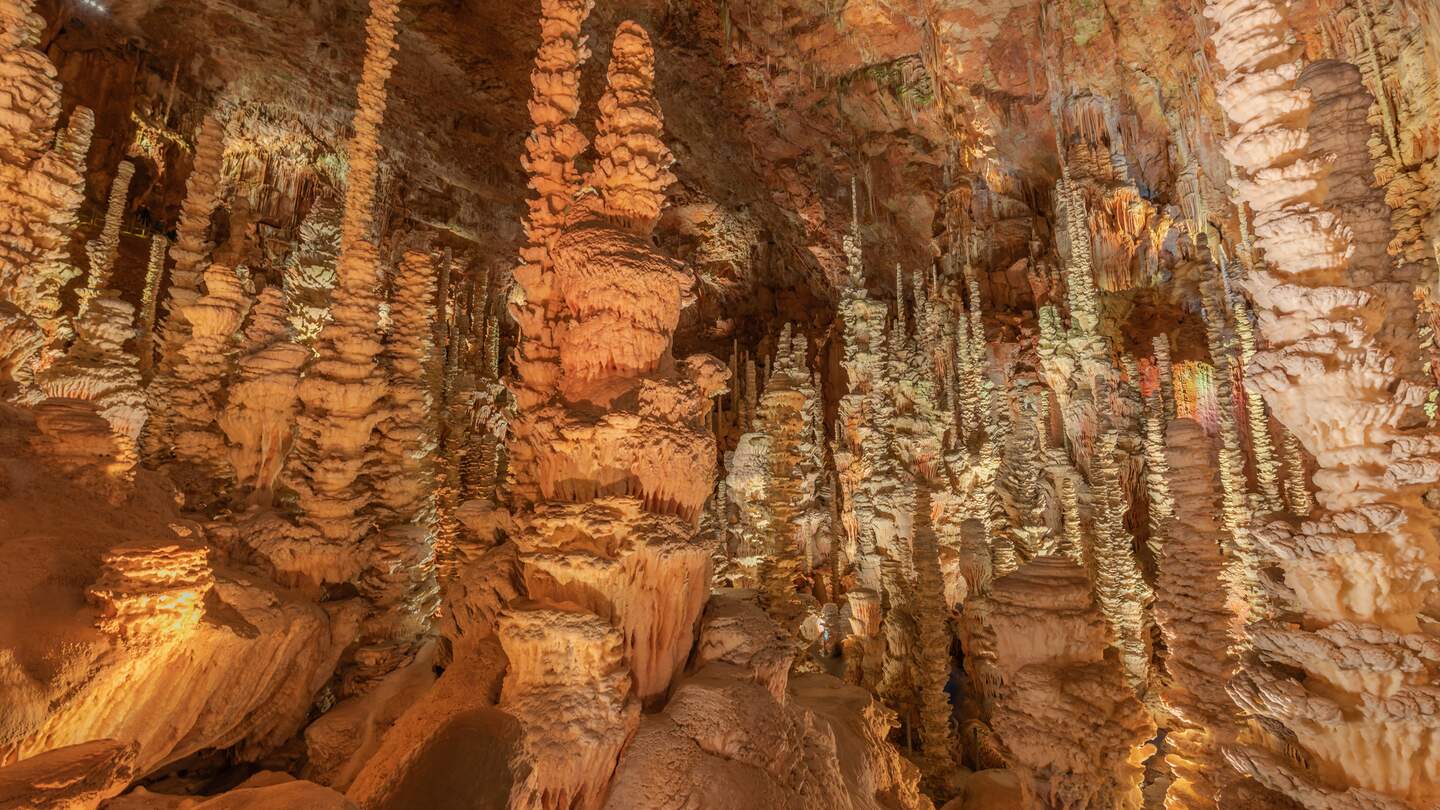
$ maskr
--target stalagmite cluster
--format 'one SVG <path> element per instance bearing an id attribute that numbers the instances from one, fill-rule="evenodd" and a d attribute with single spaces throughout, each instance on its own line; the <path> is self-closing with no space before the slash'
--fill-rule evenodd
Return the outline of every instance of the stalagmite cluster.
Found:
<path id="1" fill-rule="evenodd" d="M 621 4 L 576 0 L 336 4 L 0 0 L 0 809 L 317 808 L 340 810 L 1434 810 L 1440 781 L 1440 9 L 1425 0 L 1207 0 L 1203 3 L 735 0 Z"/>

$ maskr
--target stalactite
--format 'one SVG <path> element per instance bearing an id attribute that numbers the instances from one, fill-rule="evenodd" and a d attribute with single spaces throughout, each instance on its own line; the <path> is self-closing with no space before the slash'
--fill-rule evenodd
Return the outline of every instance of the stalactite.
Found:
<path id="1" fill-rule="evenodd" d="M 1271 264 L 1253 269 L 1244 283 L 1254 303 L 1265 348 L 1254 357 L 1252 380 L 1275 414 L 1316 459 L 1319 509 L 1301 524 L 1273 523 L 1257 534 L 1261 549 L 1283 574 L 1285 607 L 1304 624 L 1272 620 L 1249 626 L 1256 654 L 1245 661 L 1230 690 L 1243 708 L 1280 725 L 1287 749 L 1310 765 L 1301 768 L 1275 745 L 1244 745 L 1226 751 L 1240 771 L 1308 806 L 1418 807 L 1433 798 L 1433 722 L 1425 712 L 1435 668 L 1432 657 L 1411 652 L 1431 643 L 1417 632 L 1436 561 L 1433 511 L 1422 504 L 1420 495 L 1435 484 L 1435 436 L 1409 434 L 1400 426 L 1406 412 L 1424 401 L 1425 391 L 1398 378 L 1394 361 L 1375 339 L 1377 298 L 1368 288 L 1345 286 L 1354 239 L 1343 219 L 1320 203 L 1328 161 L 1303 158 L 1311 96 L 1295 89 L 1300 54 L 1279 7 L 1268 0 L 1212 0 L 1204 11 L 1216 23 L 1211 38 L 1228 76 L 1216 87 L 1221 107 L 1238 126 L 1225 151 L 1235 170 L 1234 196 L 1254 210 L 1256 243 Z"/>

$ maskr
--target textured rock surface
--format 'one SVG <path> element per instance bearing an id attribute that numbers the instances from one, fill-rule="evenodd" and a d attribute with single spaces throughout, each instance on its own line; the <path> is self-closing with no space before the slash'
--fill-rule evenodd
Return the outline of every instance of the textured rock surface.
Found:
<path id="1" fill-rule="evenodd" d="M 865 0 L 489 0 L 477 3 L 0 0 L 0 585 L 0 805 L 314 807 L 594 810 L 611 807 L 1423 809 L 1440 800 L 1434 738 L 1440 300 L 1440 10 L 1424 0 L 1212 0 L 1208 3 Z"/>

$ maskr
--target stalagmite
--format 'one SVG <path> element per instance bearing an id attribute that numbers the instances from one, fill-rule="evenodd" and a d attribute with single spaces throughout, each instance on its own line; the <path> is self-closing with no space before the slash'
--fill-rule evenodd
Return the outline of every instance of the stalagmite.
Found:
<path id="1" fill-rule="evenodd" d="M 151 236 L 149 255 L 141 300 L 137 349 L 140 370 L 143 378 L 148 382 L 153 368 L 155 352 L 154 345 L 159 290 L 165 264 L 169 243 L 162 235 L 157 234 Z"/>
<path id="2" fill-rule="evenodd" d="M 1226 537 L 1234 545 L 1226 577 L 1235 612 L 1244 620 L 1265 616 L 1267 606 L 1259 571 L 1260 566 L 1255 545 L 1235 400 L 1234 369 L 1235 355 L 1225 316 L 1219 268 L 1209 261 L 1207 248 L 1201 245 L 1199 260 L 1207 275 L 1201 286 L 1208 346 L 1213 364 L 1219 440 L 1218 460 L 1223 494 L 1222 513 L 1226 527 Z"/>
<path id="3" fill-rule="evenodd" d="M 77 335 L 64 357 L 39 374 L 37 384 L 44 394 L 54 400 L 79 400 L 91 403 L 95 412 L 109 424 L 115 445 L 114 456 L 107 473 L 111 478 L 128 482 L 137 459 L 138 440 L 150 414 L 142 388 L 137 361 L 125 348 L 125 343 L 135 336 L 133 306 L 114 297 L 114 291 L 94 291 L 95 295 L 83 315 L 75 323 Z"/>
<path id="4" fill-rule="evenodd" d="M 527 200 L 528 211 L 524 224 L 527 241 L 514 272 L 509 310 L 520 330 L 512 359 L 516 378 L 510 387 L 519 411 L 535 408 L 553 396 L 559 381 L 557 334 L 561 302 L 555 299 L 553 272 L 547 254 L 549 241 L 559 232 L 566 210 L 582 180 L 575 159 L 590 146 L 574 121 L 580 105 L 579 90 L 580 68 L 591 55 L 581 30 L 594 5 L 593 0 L 548 0 L 541 4 L 541 39 L 531 76 L 530 118 L 533 124 L 522 163 L 527 172 L 529 188 L 536 196 Z M 514 478 L 512 485 L 515 497 L 538 498 L 536 460 L 530 456 L 529 420 L 516 419 L 509 445 Z"/>
<path id="5" fill-rule="evenodd" d="M 213 477 L 219 477 L 227 465 L 224 439 L 216 420 L 220 410 L 220 391 L 240 346 L 235 339 L 252 302 L 234 269 L 217 263 L 210 266 L 204 273 L 205 294 L 175 309 L 186 323 L 187 337 L 172 357 L 174 389 L 169 396 L 169 406 L 173 411 L 168 427 L 173 436 L 174 459 L 204 470 Z"/>
<path id="6" fill-rule="evenodd" d="M 530 810 L 1435 810 L 1440 806 L 1440 90 L 1440 6 L 1433 0 L 1242 0 L 1019 3 L 769 0 L 603 4 L 592 0 L 366 1 L 367 16 L 315 3 L 0 0 L 0 805 L 75 810 L 504 808 Z"/>
<path id="7" fill-rule="evenodd" d="M 102 228 L 94 239 L 86 243 L 85 250 L 89 263 L 87 285 L 90 290 L 103 290 L 111 287 L 119 245 L 120 230 L 135 167 L 131 161 L 121 161 L 113 178 Z M 81 312 L 89 301 L 82 297 Z"/>
<path id="8" fill-rule="evenodd" d="M 1166 761 L 1175 777 L 1166 792 L 1166 808 L 1216 808 L 1224 806 L 1220 798 L 1227 785 L 1240 778 L 1223 760 L 1223 747 L 1234 743 L 1242 728 L 1239 712 L 1223 688 L 1238 668 L 1232 645 L 1238 626 L 1222 595 L 1223 566 L 1218 476 L 1212 459 L 1215 451 L 1199 426 L 1190 420 L 1171 420 L 1161 444 L 1175 510 L 1163 518 L 1164 540 L 1158 550 L 1155 614 L 1167 652 L 1161 698 L 1174 723 L 1166 736 Z"/>
<path id="9" fill-rule="evenodd" d="M 46 23 L 27 0 L 13 0 L 0 9 L 0 66 L 0 191 L 8 211 L 0 243 L 0 323 L 6 324 L 0 335 L 0 366 L 26 399 L 34 400 L 33 375 L 57 359 L 71 333 L 62 311 L 61 290 L 81 272 L 68 259 L 69 241 L 73 238 L 77 211 L 83 199 L 85 159 L 94 126 L 94 116 L 88 108 L 76 106 L 61 129 L 61 89 L 55 67 L 38 46 Z"/>
<path id="10" fill-rule="evenodd" d="M 598 125 L 598 157 L 584 193 L 567 211 L 563 230 L 550 242 L 548 254 L 554 297 L 546 306 L 561 305 L 565 327 L 555 344 L 558 378 L 543 377 L 531 351 L 545 343 L 544 333 L 561 325 L 526 304 L 511 306 L 526 336 L 515 359 L 521 377 L 514 389 L 518 407 L 510 442 L 517 521 L 515 534 L 528 601 L 512 606 L 500 619 L 500 638 L 510 660 L 500 704 L 520 717 L 529 772 L 517 774 L 511 808 L 596 808 L 623 744 L 638 723 L 639 702 L 661 697 L 687 657 L 709 572 L 709 552 L 695 528 L 714 480 L 715 441 L 706 429 L 708 398 L 723 391 L 727 373 L 720 361 L 699 354 L 674 363 L 669 346 L 681 307 L 680 292 L 692 282 L 681 264 L 659 255 L 646 243 L 663 203 L 671 156 L 659 138 L 663 124 L 653 95 L 654 53 L 645 29 L 626 21 L 616 31 Z M 583 717 L 563 718 L 554 708 L 590 704 Z M 585 739 L 586 762 L 575 764 L 570 750 Z M 536 281 L 527 268 L 516 276 L 522 291 Z M 556 654 L 575 662 L 560 670 L 545 663 Z M 547 56 L 543 42 L 537 76 Z"/>
<path id="11" fill-rule="evenodd" d="M 377 670 L 388 673 L 415 654 L 439 602 L 435 571 L 435 500 L 431 485 L 434 478 L 435 422 L 428 384 L 433 360 L 429 317 L 434 305 L 436 274 L 432 256 L 415 248 L 404 252 L 396 272 L 390 303 L 392 322 L 383 357 L 389 370 L 387 415 L 377 427 L 377 459 L 373 476 L 379 537 L 360 579 L 360 593 L 376 607 L 376 614 L 362 631 L 362 639 L 373 644 L 360 655 L 387 659 Z"/>
<path id="12" fill-rule="evenodd" d="M 986 601 L 986 631 L 1000 682 L 996 694 L 993 727 L 1008 753 L 1008 762 L 1023 774 L 1033 802 L 1058 807 L 1140 808 L 1140 781 L 1154 726 L 1126 683 L 1127 675 L 1115 658 L 1103 655 L 1107 624 L 1094 605 L 1088 578 L 1074 563 L 1059 557 L 1040 557 L 996 581 Z"/>
<path id="13" fill-rule="evenodd" d="M 311 346 L 329 319 L 331 293 L 337 282 L 335 265 L 339 250 L 341 209 L 322 199 L 314 203 L 299 228 L 297 249 L 287 258 L 283 273 L 284 287 L 291 326 L 299 344 Z"/>
<path id="14" fill-rule="evenodd" d="M 811 401 L 818 395 L 810 387 L 810 377 L 805 361 L 805 343 L 802 337 L 792 335 L 788 325 L 782 330 L 775 362 L 757 409 L 755 426 L 765 433 L 767 468 L 762 479 L 762 491 L 757 494 L 764 499 L 765 526 L 757 578 L 767 611 L 784 628 L 796 627 L 805 610 L 795 591 L 805 568 L 805 544 L 800 529 L 806 495 L 799 472 L 806 440 L 806 417 Z"/>
<path id="15" fill-rule="evenodd" d="M 1434 436 L 1406 434 L 1399 423 L 1408 408 L 1423 402 L 1424 392 L 1396 378 L 1394 362 L 1373 338 L 1376 320 L 1365 317 L 1376 296 L 1366 288 L 1345 286 L 1344 269 L 1354 250 L 1351 231 L 1335 213 L 1317 205 L 1328 168 L 1325 161 L 1299 157 L 1307 138 L 1303 124 L 1311 109 L 1309 94 L 1292 88 L 1299 73 L 1298 50 L 1278 6 L 1268 0 L 1229 0 L 1207 3 L 1217 57 L 1228 75 L 1216 88 L 1220 104 L 1237 128 L 1225 151 L 1236 172 L 1231 188 L 1255 213 L 1255 239 L 1270 265 L 1253 269 L 1246 283 L 1267 348 L 1255 355 L 1252 380 L 1275 414 L 1316 459 L 1319 510 L 1299 526 L 1271 523 L 1258 536 L 1262 551 L 1283 571 L 1287 606 L 1304 624 L 1275 620 L 1252 625 L 1249 635 L 1257 649 L 1231 687 L 1242 707 L 1278 722 L 1293 738 L 1288 744 L 1312 765 L 1304 770 L 1268 746 L 1248 745 L 1227 751 L 1233 764 L 1262 783 L 1312 806 L 1419 807 L 1435 797 L 1433 724 L 1425 707 L 1435 666 L 1420 628 L 1426 594 L 1433 589 L 1435 516 L 1419 499 L 1436 479 Z"/>
<path id="16" fill-rule="evenodd" d="M 1262 505 L 1267 512 L 1279 512 L 1283 507 L 1280 496 L 1279 469 L 1271 437 L 1268 414 L 1262 397 L 1257 393 L 1249 391 L 1247 386 L 1244 402 L 1255 477 Z M 1232 303 L 1232 315 L 1235 334 L 1239 343 L 1240 374 L 1247 376 L 1257 350 L 1253 327 L 1248 309 L 1242 298 L 1236 296 Z"/>
<path id="17" fill-rule="evenodd" d="M 1096 600 L 1113 634 L 1129 682 L 1133 685 L 1143 684 L 1147 677 L 1149 656 L 1146 607 L 1153 596 L 1141 573 L 1135 555 L 1133 539 L 1124 525 L 1123 516 L 1127 506 L 1119 477 L 1119 460 L 1116 454 L 1116 434 L 1108 431 L 1097 440 L 1094 469 L 1098 497 L 1093 562 Z"/>
<path id="18" fill-rule="evenodd" d="M 174 453 L 175 429 L 170 423 L 170 414 L 181 385 L 175 378 L 175 371 L 180 362 L 180 352 L 191 332 L 183 310 L 195 303 L 202 293 L 200 286 L 209 263 L 211 219 L 221 202 L 221 163 L 225 142 L 224 126 L 215 114 L 205 116 L 196 136 L 194 158 L 176 231 L 177 238 L 169 250 L 171 265 L 160 330 L 159 363 L 155 376 L 146 389 L 154 415 L 144 440 L 146 459 L 156 460 Z"/>
<path id="19" fill-rule="evenodd" d="M 296 491 L 305 554 L 282 567 L 298 566 L 298 574 L 320 582 L 338 582 L 351 578 L 365 568 L 371 549 L 361 547 L 375 520 L 368 510 L 374 496 L 366 468 L 373 429 L 384 416 L 381 401 L 386 392 L 386 378 L 379 364 L 380 266 L 374 239 L 376 176 L 380 152 L 379 131 L 387 104 L 386 84 L 395 61 L 397 6 L 396 0 L 373 0 L 367 22 L 366 55 L 357 92 L 357 104 L 349 150 L 349 175 L 341 227 L 331 318 L 315 340 L 317 357 L 298 386 L 300 404 L 296 442 L 288 463 L 287 483 Z"/>

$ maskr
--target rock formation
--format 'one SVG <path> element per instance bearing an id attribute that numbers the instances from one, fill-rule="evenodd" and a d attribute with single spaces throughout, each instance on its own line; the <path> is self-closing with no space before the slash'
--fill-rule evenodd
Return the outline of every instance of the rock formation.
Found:
<path id="1" fill-rule="evenodd" d="M 175 370 L 180 362 L 180 352 L 190 333 L 184 310 L 199 298 L 210 251 L 211 218 L 221 203 L 220 172 L 225 136 L 223 124 L 212 114 L 205 117 L 195 138 L 194 160 L 186 184 L 184 201 L 176 228 L 177 239 L 169 249 L 171 266 L 163 310 L 157 373 L 147 388 L 152 410 L 157 414 L 145 437 L 145 455 L 155 460 L 172 454 L 175 437 L 168 416 L 174 408 L 173 399 L 182 386 L 175 378 Z"/>
<path id="2" fill-rule="evenodd" d="M 681 264 L 656 254 L 645 242 L 663 202 L 671 156 L 660 141 L 661 119 L 653 95 L 653 51 L 648 34 L 635 23 L 624 23 L 616 30 L 597 130 L 598 159 L 585 184 L 596 191 L 578 197 L 546 254 L 558 318 L 537 320 L 534 309 L 513 308 L 523 333 L 554 333 L 555 361 L 547 377 L 527 353 L 545 339 L 521 342 L 510 457 L 515 476 L 516 537 L 527 598 L 500 618 L 500 638 L 510 660 L 500 703 L 524 725 L 523 749 L 531 766 L 511 795 L 511 807 L 598 807 L 617 757 L 638 722 L 639 702 L 662 696 L 687 656 L 709 573 L 709 553 L 695 533 L 713 478 L 714 439 L 703 430 L 709 397 L 724 391 L 725 368 L 708 355 L 673 361 L 669 341 L 678 319 L 681 291 L 691 283 Z M 571 746 L 588 739 L 584 762 L 572 761 Z M 558 650 L 568 650 L 565 668 L 543 663 Z M 583 706 L 584 712 L 566 717 L 556 706 Z M 538 398 L 540 380 L 551 380 L 548 398 Z M 528 266 L 517 278 L 524 289 L 531 285 Z"/>
<path id="3" fill-rule="evenodd" d="M 1154 726 L 1125 682 L 1127 675 L 1118 658 L 1105 652 L 1106 623 L 1096 609 L 1084 571 L 1063 557 L 1040 557 L 995 582 L 986 600 L 986 633 L 1000 683 L 996 690 L 992 726 L 1008 753 L 1007 761 L 1024 775 L 1032 801 L 1050 806 L 1140 808 L 1140 781 Z"/>
<path id="4" fill-rule="evenodd" d="M 1440 541 L 1440 7 L 1430 0 L 1263 0 L 929 3 L 907 0 L 714 0 L 620 5 L 582 0 L 335 4 L 0 0 L 0 651 L 0 806 L 125 810 L 195 807 L 918 810 L 1044 809 L 1421 810 L 1440 802 L 1436 746 Z"/>
<path id="5" fill-rule="evenodd" d="M 389 0 L 375 0 L 366 25 L 366 57 L 360 79 L 349 154 L 349 173 L 341 226 L 331 318 L 315 339 L 317 357 L 300 383 L 296 444 L 290 456 L 287 484 L 295 489 L 305 552 L 301 557 L 289 555 L 300 568 L 296 573 L 319 582 L 349 580 L 366 565 L 361 542 L 369 533 L 375 519 L 367 512 L 374 496 L 367 474 L 367 453 L 375 427 L 385 415 L 380 403 L 386 392 L 386 380 L 380 364 L 380 261 L 372 234 L 379 153 L 379 130 L 387 103 L 386 84 L 394 64 L 397 4 Z"/>
<path id="6" fill-rule="evenodd" d="M 1220 104 L 1237 128 L 1225 151 L 1235 169 L 1234 194 L 1253 209 L 1255 241 L 1269 263 L 1253 269 L 1246 283 L 1267 348 L 1255 355 L 1253 385 L 1316 461 L 1317 510 L 1300 526 L 1273 522 L 1256 538 L 1283 574 L 1286 608 L 1302 622 L 1275 619 L 1250 626 L 1255 652 L 1231 687 L 1242 707 L 1280 723 L 1311 767 L 1298 769 L 1288 756 L 1260 745 L 1237 747 L 1228 753 L 1233 764 L 1265 785 L 1315 807 L 1362 803 L 1386 807 L 1415 806 L 1433 796 L 1434 780 L 1422 775 L 1432 752 L 1427 742 L 1430 659 L 1419 626 L 1434 563 L 1433 512 L 1418 499 L 1434 479 L 1434 437 L 1404 430 L 1405 410 L 1423 401 L 1424 391 L 1398 378 L 1396 362 L 1376 336 L 1376 293 L 1351 282 L 1344 272 L 1355 251 L 1352 230 L 1342 214 L 1322 206 L 1328 161 L 1301 156 L 1308 136 L 1303 123 L 1313 107 L 1309 93 L 1296 88 L 1299 48 L 1274 3 L 1241 1 L 1208 3 L 1206 13 L 1217 24 L 1212 37 L 1226 77 L 1217 89 Z M 1381 762 L 1409 764 L 1397 769 L 1379 766 Z"/>
<path id="7" fill-rule="evenodd" d="M 245 502 L 266 505 L 272 504 L 277 481 L 294 439 L 298 385 L 302 368 L 310 357 L 308 349 L 292 340 L 283 293 L 273 285 L 262 290 L 249 313 L 234 377 L 229 383 L 226 404 L 215 420 L 226 439 L 228 461 L 240 496 Z"/>
<path id="8" fill-rule="evenodd" d="M 62 309 L 61 290 L 81 272 L 69 261 L 69 241 L 74 235 L 77 211 L 84 193 L 84 163 L 94 125 L 94 115 L 85 107 L 74 107 L 62 129 L 61 89 L 55 67 L 38 47 L 45 22 L 28 1 L 14 0 L 0 10 L 4 24 L 0 38 L 4 115 L 0 131 L 0 182 L 10 211 L 0 245 L 0 323 L 4 323 L 4 344 L 0 346 L 0 368 L 6 372 L 7 382 L 22 390 L 29 389 L 34 373 L 53 362 L 71 333 Z"/>

